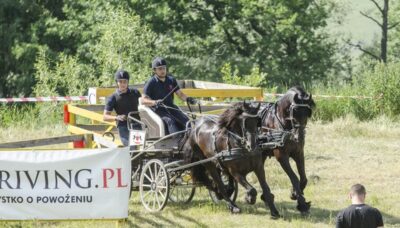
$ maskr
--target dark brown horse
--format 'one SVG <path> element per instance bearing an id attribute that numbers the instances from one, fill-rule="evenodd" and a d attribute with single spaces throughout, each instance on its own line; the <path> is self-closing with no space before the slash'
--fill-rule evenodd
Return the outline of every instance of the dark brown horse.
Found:
<path id="1" fill-rule="evenodd" d="M 230 194 L 223 184 L 219 170 L 222 170 L 230 175 L 247 190 L 246 201 L 250 204 L 254 204 L 256 201 L 257 192 L 254 187 L 250 185 L 246 179 L 247 174 L 254 171 L 260 183 L 263 193 L 261 198 L 270 209 L 272 216 L 278 217 L 279 213 L 274 204 L 274 198 L 265 179 L 264 164 L 261 151 L 256 149 L 257 145 L 258 130 L 260 125 L 260 120 L 257 114 L 259 109 L 260 105 L 256 106 L 245 102 L 238 103 L 229 108 L 218 118 L 213 118 L 206 116 L 199 119 L 195 122 L 195 126 L 190 132 L 184 148 L 187 154 L 191 154 L 187 158 L 187 162 L 193 162 L 209 158 L 218 157 L 217 159 L 202 165 L 195 166 L 192 170 L 193 179 L 201 182 L 209 189 L 213 191 L 222 198 L 227 201 L 228 207 L 232 213 L 239 213 L 240 209 L 237 206 L 229 197 Z M 211 176 L 211 181 L 208 177 Z"/>
<path id="2" fill-rule="evenodd" d="M 312 114 L 312 109 L 316 106 L 310 94 L 306 93 L 304 89 L 298 86 L 296 86 L 289 89 L 286 94 L 275 103 L 268 104 L 267 107 L 262 108 L 259 113 L 262 121 L 262 133 L 268 135 L 282 133 L 289 135 L 281 147 L 266 150 L 264 154 L 264 162 L 267 156 L 275 156 L 283 169 L 289 177 L 292 184 L 292 191 L 291 198 L 298 201 L 297 209 L 302 212 L 308 212 L 311 203 L 306 201 L 303 195 L 303 191 L 307 184 L 307 179 L 305 171 L 304 155 L 305 133 L 305 126 L 306 128 L 308 118 L 310 118 Z M 292 169 L 289 162 L 289 156 L 295 161 L 300 178 L 300 181 L 295 173 Z"/>

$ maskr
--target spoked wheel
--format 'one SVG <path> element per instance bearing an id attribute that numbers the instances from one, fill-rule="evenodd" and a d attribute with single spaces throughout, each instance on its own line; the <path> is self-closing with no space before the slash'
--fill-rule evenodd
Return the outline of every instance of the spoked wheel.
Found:
<path id="1" fill-rule="evenodd" d="M 171 183 L 171 187 L 169 196 L 169 200 L 176 203 L 184 203 L 182 204 L 188 203 L 192 200 L 195 193 L 195 188 L 193 184 L 192 177 L 190 173 L 190 171 L 185 171 Z"/>
<path id="2" fill-rule="evenodd" d="M 146 163 L 144 167 L 140 176 L 140 183 L 139 188 L 141 200 L 144 207 L 149 211 L 154 212 L 162 210 L 165 206 L 167 202 L 169 193 L 169 178 L 163 163 L 159 160 L 153 159 Z"/>
<path id="3" fill-rule="evenodd" d="M 226 190 L 228 194 L 230 199 L 234 202 L 235 202 L 238 194 L 238 184 L 231 175 L 227 174 L 224 172 L 222 172 L 221 175 L 222 180 L 224 184 Z M 214 191 L 209 190 L 209 195 L 214 203 L 218 204 L 219 203 L 224 199 L 219 199 Z"/>

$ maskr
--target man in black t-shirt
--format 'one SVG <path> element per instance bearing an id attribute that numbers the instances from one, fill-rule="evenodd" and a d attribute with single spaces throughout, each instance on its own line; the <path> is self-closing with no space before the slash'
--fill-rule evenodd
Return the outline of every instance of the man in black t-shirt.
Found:
<path id="1" fill-rule="evenodd" d="M 192 104 L 196 103 L 195 99 L 184 94 L 180 89 L 175 78 L 167 74 L 167 63 L 163 58 L 157 57 L 152 61 L 152 67 L 154 75 L 147 81 L 144 87 L 143 92 L 142 103 L 147 106 L 150 106 L 161 118 L 166 125 L 169 134 L 186 129 L 186 124 L 189 120 L 187 116 L 175 105 L 173 100 L 175 94 L 182 100 Z"/>
<path id="2" fill-rule="evenodd" d="M 118 70 L 115 74 L 115 80 L 117 84 L 117 90 L 110 96 L 107 99 L 103 116 L 104 121 L 117 121 L 117 126 L 120 138 L 124 146 L 129 146 L 129 132 L 127 124 L 127 119 L 128 113 L 134 111 L 138 111 L 139 97 L 140 99 L 141 95 L 139 91 L 135 89 L 129 89 L 128 85 L 129 81 L 129 73 L 123 70 Z M 132 126 L 133 129 L 141 129 L 141 125 L 137 123 Z M 116 113 L 116 116 L 111 115 L 111 113 L 114 109 Z M 140 117 L 137 115 L 132 116 L 140 121 Z"/>
<path id="3" fill-rule="evenodd" d="M 356 184 L 351 187 L 350 196 L 352 203 L 352 205 L 338 213 L 336 220 L 336 228 L 370 228 L 383 227 L 383 221 L 382 216 L 378 209 L 369 206 L 364 203 L 365 201 L 366 191 L 364 186 L 360 184 Z"/>

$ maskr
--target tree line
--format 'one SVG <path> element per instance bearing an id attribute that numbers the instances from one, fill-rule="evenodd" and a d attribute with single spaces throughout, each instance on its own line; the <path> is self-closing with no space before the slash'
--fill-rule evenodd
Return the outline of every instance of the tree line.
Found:
<path id="1" fill-rule="evenodd" d="M 124 68 L 131 73 L 134 83 L 144 82 L 152 72 L 148 65 L 154 56 L 164 56 L 168 61 L 171 72 L 181 79 L 194 79 L 214 81 L 244 81 L 262 87 L 273 86 L 285 88 L 294 85 L 312 86 L 316 84 L 327 84 L 348 79 L 354 73 L 350 68 L 351 56 L 343 50 L 343 44 L 340 37 L 334 37 L 328 31 L 328 22 L 338 10 L 337 0 L 304 0 L 300 1 L 262 0 L 183 0 L 179 1 L 171 0 L 160 1 L 150 0 L 112 0 L 106 1 L 84 0 L 53 0 L 19 1 L 5 0 L 0 3 L 0 97 L 41 95 L 77 95 L 84 94 L 89 86 L 113 85 L 112 75 L 118 68 Z M 352 40 L 347 40 L 345 44 L 364 50 L 366 54 L 361 58 L 388 62 L 396 60 L 400 52 L 399 26 L 400 18 L 395 12 L 398 7 L 394 0 L 370 0 L 371 4 L 379 9 L 378 16 L 382 14 L 382 20 L 378 17 L 362 12 L 366 16 L 376 21 L 382 28 L 383 38 L 369 47 L 363 47 Z"/>

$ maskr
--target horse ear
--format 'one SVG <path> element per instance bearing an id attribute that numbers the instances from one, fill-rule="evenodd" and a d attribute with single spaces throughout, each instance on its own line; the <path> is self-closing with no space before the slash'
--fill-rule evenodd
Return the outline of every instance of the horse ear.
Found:
<path id="1" fill-rule="evenodd" d="M 309 99 L 312 100 L 312 94 L 310 93 Z"/>
<path id="2" fill-rule="evenodd" d="M 261 105 L 261 102 L 258 102 L 257 109 L 259 109 Z"/>

